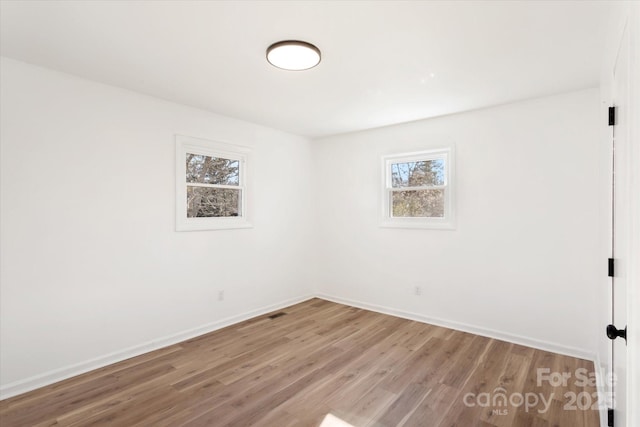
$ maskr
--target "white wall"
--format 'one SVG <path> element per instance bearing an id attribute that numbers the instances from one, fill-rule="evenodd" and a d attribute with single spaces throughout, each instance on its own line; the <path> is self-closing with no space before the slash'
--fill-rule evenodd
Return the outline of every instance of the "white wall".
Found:
<path id="1" fill-rule="evenodd" d="M 3 58 L 1 72 L 1 314 L 0 375 L 4 394 L 11 394 L 181 338 L 199 333 L 265 309 L 307 297 L 313 293 L 313 277 L 306 268 L 310 258 L 310 144 L 307 139 L 92 82 Z M 252 207 L 253 229 L 194 232 L 175 232 L 174 135 L 178 133 L 252 147 L 254 203 Z M 225 301 L 217 302 L 218 291 L 225 289 Z"/>
<path id="2" fill-rule="evenodd" d="M 320 251 L 320 294 L 337 300 L 486 334 L 570 354 L 592 357 L 596 351 L 595 328 L 603 329 L 598 322 L 601 309 L 596 297 L 604 262 L 599 255 L 599 147 L 598 142 L 599 92 L 592 89 L 466 113 L 317 140 L 313 147 L 317 200 L 321 221 L 317 241 Z M 379 228 L 381 155 L 437 147 L 445 143 L 455 144 L 457 159 L 457 229 L 453 231 Z M 414 295 L 415 285 L 424 288 L 421 296 Z"/>

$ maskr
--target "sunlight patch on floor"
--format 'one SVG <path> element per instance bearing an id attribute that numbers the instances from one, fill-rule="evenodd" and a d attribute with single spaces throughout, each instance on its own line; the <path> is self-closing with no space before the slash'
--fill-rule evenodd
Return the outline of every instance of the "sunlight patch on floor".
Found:
<path id="1" fill-rule="evenodd" d="M 323 420 L 319 427 L 354 427 L 354 426 L 350 424 L 331 414 L 327 414 Z"/>

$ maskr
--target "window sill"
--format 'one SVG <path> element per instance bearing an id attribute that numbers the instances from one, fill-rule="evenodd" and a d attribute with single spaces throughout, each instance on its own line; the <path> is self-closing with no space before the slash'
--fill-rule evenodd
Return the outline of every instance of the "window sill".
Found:
<path id="1" fill-rule="evenodd" d="M 449 230 L 455 230 L 456 228 L 454 223 L 450 221 L 442 222 L 418 220 L 406 219 L 386 219 L 379 223 L 379 228 L 394 228 L 417 229 Z"/>
<path id="2" fill-rule="evenodd" d="M 217 230 L 240 229 L 253 228 L 253 225 L 245 219 L 212 218 L 190 218 L 176 224 L 176 231 L 210 231 Z"/>

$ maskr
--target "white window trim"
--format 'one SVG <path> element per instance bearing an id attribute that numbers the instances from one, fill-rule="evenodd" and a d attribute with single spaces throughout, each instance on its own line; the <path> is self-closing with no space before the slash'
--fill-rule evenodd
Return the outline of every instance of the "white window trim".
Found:
<path id="1" fill-rule="evenodd" d="M 444 147 L 416 152 L 386 155 L 382 156 L 382 177 L 381 212 L 380 227 L 399 228 L 424 229 L 455 230 L 455 150 L 453 145 Z M 396 163 L 435 159 L 444 157 L 446 166 L 445 183 L 445 214 L 444 218 L 406 217 L 391 217 L 390 195 L 392 190 L 391 179 L 391 164 Z M 420 189 L 423 187 L 410 187 L 410 189 Z"/>
<path id="2" fill-rule="evenodd" d="M 249 228 L 253 227 L 248 218 L 249 206 L 248 201 L 250 183 L 247 165 L 250 154 L 250 149 L 240 146 L 181 135 L 176 135 L 176 231 L 215 230 Z M 235 160 L 240 161 L 239 186 L 229 186 L 229 188 L 240 189 L 242 195 L 241 200 L 242 216 L 232 217 L 187 218 L 186 153 L 198 154 Z"/>

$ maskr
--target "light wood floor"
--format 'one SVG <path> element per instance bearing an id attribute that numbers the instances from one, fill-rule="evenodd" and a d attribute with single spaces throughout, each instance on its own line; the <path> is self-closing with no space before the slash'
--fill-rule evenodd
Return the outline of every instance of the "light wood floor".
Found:
<path id="1" fill-rule="evenodd" d="M 599 426 L 598 412 L 592 409 L 580 410 L 595 394 L 595 387 L 581 383 L 575 375 L 577 369 L 594 370 L 590 362 L 452 330 L 388 316 L 316 299 L 281 310 L 287 314 L 271 319 L 266 315 L 178 344 L 134 358 L 0 402 L 0 426 L 78 426 L 101 425 L 128 426 L 318 426 L 329 413 L 355 426 L 463 426 Z M 548 368 L 550 372 L 569 372 L 572 376 L 565 387 L 553 387 L 547 382 L 537 385 L 537 368 Z M 518 396 L 533 402 L 533 394 L 549 400 L 548 411 L 542 402 L 527 409 Z M 495 398 L 502 392 L 511 402 L 504 406 Z M 580 394 L 575 410 L 571 410 L 572 397 Z"/>

